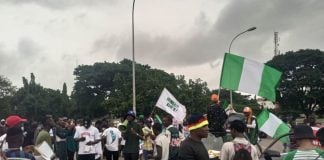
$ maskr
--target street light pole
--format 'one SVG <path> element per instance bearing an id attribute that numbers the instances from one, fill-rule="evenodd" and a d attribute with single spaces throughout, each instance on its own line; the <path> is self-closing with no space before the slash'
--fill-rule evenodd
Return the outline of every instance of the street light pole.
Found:
<path id="1" fill-rule="evenodd" d="M 245 33 L 248 32 L 252 31 L 256 29 L 256 27 L 252 27 L 236 35 L 232 40 L 229 46 L 229 53 L 231 53 L 231 48 L 232 44 L 236 38 Z M 233 107 L 233 101 L 232 94 L 232 90 L 230 90 L 230 99 L 231 107 Z"/>
<path id="2" fill-rule="evenodd" d="M 135 42 L 134 37 L 134 12 L 135 0 L 133 0 L 132 15 L 132 74 L 133 74 L 132 78 L 133 94 L 133 110 L 135 113 L 136 115 L 136 97 L 135 82 L 135 53 L 134 40 Z"/>

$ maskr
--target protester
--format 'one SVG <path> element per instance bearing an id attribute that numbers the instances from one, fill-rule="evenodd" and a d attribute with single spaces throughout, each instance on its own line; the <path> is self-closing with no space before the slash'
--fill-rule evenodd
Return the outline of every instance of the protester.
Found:
<path id="1" fill-rule="evenodd" d="M 103 153 L 102 144 L 101 140 L 96 144 L 94 145 L 96 152 L 95 159 L 97 160 L 101 160 L 102 156 L 103 158 Z M 102 137 L 103 130 L 102 129 L 103 121 L 99 120 L 98 119 L 95 123 L 95 128 L 97 128 L 98 129 L 100 138 Z"/>
<path id="2" fill-rule="evenodd" d="M 85 118 L 83 122 L 83 126 L 76 130 L 76 132 L 74 136 L 74 138 L 78 143 L 79 141 L 78 156 L 78 160 L 95 160 L 96 151 L 95 148 L 95 144 L 96 144 L 101 141 L 101 140 L 98 129 L 96 127 L 92 126 L 91 121 L 89 118 Z"/>
<path id="3" fill-rule="evenodd" d="M 68 122 L 68 126 L 67 127 L 68 131 L 66 139 L 67 146 L 67 150 L 68 160 L 74 160 L 75 152 L 77 151 L 77 147 L 78 149 L 77 143 L 74 138 L 74 135 L 76 131 L 75 126 L 74 120 L 70 119 Z"/>
<path id="4" fill-rule="evenodd" d="M 28 122 L 24 124 L 24 141 L 22 146 L 24 151 L 29 153 L 33 153 L 34 151 L 35 142 L 34 139 L 34 134 L 38 124 L 37 122 Z"/>
<path id="5" fill-rule="evenodd" d="M 27 122 L 27 119 L 21 118 L 20 116 L 16 115 L 11 115 L 6 118 L 5 123 L 6 129 L 15 128 L 21 129 L 22 128 L 22 124 L 25 122 Z M 1 148 L 2 150 L 6 150 L 8 147 L 8 143 L 6 142 L 6 138 L 7 134 L 6 133 L 4 134 L 0 137 L 0 142 Z"/>
<path id="6" fill-rule="evenodd" d="M 122 135 L 125 140 L 125 144 L 123 152 L 124 158 L 126 160 L 138 160 L 139 158 L 139 149 L 140 151 L 139 144 L 139 140 L 142 139 L 143 139 L 143 134 L 142 129 L 139 124 L 138 124 L 134 121 L 136 117 L 135 114 L 136 113 L 132 111 L 128 111 L 126 115 L 126 119 L 128 122 L 125 133 L 122 134 Z"/>
<path id="7" fill-rule="evenodd" d="M 121 133 L 116 127 L 113 122 L 110 122 L 109 125 L 109 127 L 103 131 L 102 137 L 107 140 L 106 141 L 105 147 L 107 150 L 106 154 L 105 156 L 107 160 L 118 160 L 119 155 L 119 151 L 120 143 L 122 139 L 121 138 Z"/>
<path id="8" fill-rule="evenodd" d="M 5 152 L 5 156 L 8 158 L 24 158 L 32 160 L 35 160 L 35 158 L 32 154 L 25 152 L 21 150 L 24 139 L 23 131 L 19 128 L 12 127 L 7 130 L 7 135 L 6 140 L 8 144 L 8 148 Z"/>
<path id="9" fill-rule="evenodd" d="M 321 128 L 317 131 L 316 136 L 320 143 L 320 150 L 321 148 L 324 152 L 324 127 Z"/>
<path id="10" fill-rule="evenodd" d="M 170 140 L 162 130 L 162 125 L 158 123 L 155 123 L 152 128 L 153 128 L 154 135 L 157 135 L 154 141 L 154 156 L 152 158 L 156 160 L 168 160 L 169 158 L 169 140 Z"/>
<path id="11" fill-rule="evenodd" d="M 256 118 L 257 117 L 253 116 L 253 112 L 251 108 L 249 107 L 244 107 L 243 112 L 245 116 L 246 117 L 245 122 L 247 126 L 246 131 L 247 137 L 248 137 L 250 142 L 254 145 L 256 145 L 258 140 L 258 133 L 259 135 L 258 125 L 256 119 Z"/>
<path id="12" fill-rule="evenodd" d="M 38 145 L 45 141 L 52 149 L 53 146 L 53 140 L 49 133 L 51 129 L 52 128 L 56 125 L 55 124 L 51 116 L 46 115 L 42 121 L 42 124 L 43 126 L 39 132 L 36 138 L 35 145 Z M 40 154 L 41 153 L 36 152 L 35 154 L 35 158 L 38 160 L 43 160 L 43 159 Z"/>
<path id="13" fill-rule="evenodd" d="M 220 159 L 223 160 L 232 160 L 237 157 L 239 157 L 243 160 L 258 160 L 258 156 L 256 148 L 245 138 L 244 133 L 246 129 L 246 124 L 240 120 L 234 120 L 230 125 L 230 132 L 233 138 L 234 138 L 231 142 L 227 142 L 222 146 Z M 240 149 L 244 149 L 240 151 L 239 152 Z"/>
<path id="14" fill-rule="evenodd" d="M 153 155 L 153 141 L 151 137 L 154 136 L 152 129 L 152 120 L 150 119 L 146 119 L 144 122 L 145 125 L 143 129 L 142 129 L 144 137 L 143 152 L 143 156 L 144 160 L 148 160 L 148 156 L 149 154 Z"/>
<path id="15" fill-rule="evenodd" d="M 316 134 L 320 128 L 320 126 L 317 122 L 316 124 L 316 116 L 314 115 L 310 115 L 308 118 L 309 127 L 310 125 L 313 131 L 313 134 L 316 135 Z M 318 147 L 320 147 L 320 143 L 318 139 L 316 138 L 314 139 L 313 140 L 313 144 Z"/>
<path id="16" fill-rule="evenodd" d="M 65 122 L 63 117 L 59 117 L 55 129 L 55 152 L 57 157 L 61 160 L 67 160 L 68 156 L 67 155 L 67 147 L 66 138 L 68 134 L 67 123 Z"/>
<path id="17" fill-rule="evenodd" d="M 163 117 L 163 124 L 165 128 L 166 135 L 169 139 L 170 148 L 169 149 L 169 160 L 177 160 L 178 158 L 179 150 L 181 141 L 183 138 L 182 136 L 181 138 L 180 130 L 179 132 L 178 128 L 173 125 L 173 117 L 170 115 L 165 115 L 167 116 Z"/>
<path id="18" fill-rule="evenodd" d="M 202 138 L 206 138 L 208 135 L 209 130 L 208 125 L 208 120 L 202 115 L 191 115 L 188 119 L 187 121 L 190 134 L 181 144 L 179 152 L 179 159 L 182 160 L 209 160 L 209 157 L 208 152 L 201 140 Z"/>
<path id="19" fill-rule="evenodd" d="M 285 157 L 284 160 L 290 160 L 297 159 L 304 160 L 308 160 L 323 159 L 324 157 L 324 155 L 323 150 L 320 149 L 315 147 L 312 142 L 315 137 L 313 134 L 312 128 L 310 126 L 302 124 L 303 125 L 297 125 L 294 129 L 294 133 L 296 141 L 298 145 L 298 146 L 297 150 L 289 152 Z"/>
<path id="20" fill-rule="evenodd" d="M 55 124 L 52 118 L 53 117 L 49 117 L 47 115 L 43 121 L 42 119 L 42 123 L 43 127 L 42 128 L 38 134 L 35 142 L 35 145 L 39 145 L 40 144 L 44 141 L 47 142 L 50 147 L 52 147 L 52 142 L 53 142 L 49 132 L 51 129 L 51 128 L 55 126 Z"/>
<path id="21" fill-rule="evenodd" d="M 207 108 L 207 116 L 209 124 L 209 127 L 210 131 L 216 138 L 225 136 L 226 135 L 226 131 L 224 127 L 224 125 L 228 117 L 225 111 L 219 102 L 219 98 L 217 94 L 212 94 L 211 97 L 212 104 Z"/>

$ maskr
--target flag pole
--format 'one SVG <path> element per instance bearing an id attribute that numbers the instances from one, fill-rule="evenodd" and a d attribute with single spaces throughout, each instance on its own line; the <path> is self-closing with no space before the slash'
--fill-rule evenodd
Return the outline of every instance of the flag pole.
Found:
<path id="1" fill-rule="evenodd" d="M 152 116 L 155 111 L 156 106 L 154 104 L 154 106 L 150 114 L 150 117 L 152 117 Z"/>
<path id="2" fill-rule="evenodd" d="M 241 35 L 247 32 L 248 32 L 252 31 L 256 29 L 256 27 L 252 27 L 236 35 L 232 40 L 229 47 L 229 53 L 231 53 L 231 47 L 234 40 Z M 230 102 L 232 107 L 233 107 L 232 92 L 232 90 L 230 90 Z"/>

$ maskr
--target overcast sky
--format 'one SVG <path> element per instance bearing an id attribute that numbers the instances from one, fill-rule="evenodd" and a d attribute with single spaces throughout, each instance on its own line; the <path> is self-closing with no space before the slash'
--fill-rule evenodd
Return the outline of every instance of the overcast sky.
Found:
<path id="1" fill-rule="evenodd" d="M 232 52 L 264 63 L 272 58 L 274 53 L 274 31 L 279 32 L 280 42 L 279 50 L 283 52 L 308 48 L 324 50 L 324 23 L 323 19 L 324 13 L 324 1 L 319 0 L 170 0 L 137 0 L 135 6 L 135 47 L 136 61 L 143 64 L 147 64 L 155 68 L 163 69 L 167 72 L 184 75 L 188 78 L 195 79 L 200 78 L 208 83 L 211 90 L 218 87 L 222 59 L 224 53 L 228 51 L 229 43 L 235 35 L 255 25 L 257 30 L 245 34 L 236 39 L 232 46 Z M 112 62 L 117 62 L 125 58 L 131 59 L 132 52 L 131 39 L 131 20 L 132 0 L 0 0 L 0 74 L 9 78 L 15 86 L 22 86 L 22 75 L 29 79 L 31 71 L 35 74 L 37 82 L 48 88 L 61 89 L 64 82 L 66 82 L 70 92 L 74 82 L 73 70 L 78 65 L 105 61 Z"/>

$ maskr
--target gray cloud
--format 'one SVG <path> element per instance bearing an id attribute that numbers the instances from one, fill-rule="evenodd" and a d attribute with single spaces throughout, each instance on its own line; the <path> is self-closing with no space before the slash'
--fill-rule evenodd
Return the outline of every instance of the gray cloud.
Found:
<path id="1" fill-rule="evenodd" d="M 280 50 L 285 51 L 313 47 L 315 48 L 324 49 L 320 43 L 323 42 L 324 29 L 324 24 L 322 20 L 324 1 L 316 0 L 305 1 L 303 0 L 274 0 L 270 1 L 250 0 L 235 0 L 230 3 L 220 12 L 219 16 L 208 18 L 202 12 L 196 19 L 195 24 L 190 32 L 184 37 L 176 38 L 164 36 L 153 36 L 143 31 L 136 31 L 135 36 L 136 59 L 141 62 L 162 66 L 176 66 L 197 65 L 213 61 L 223 56 L 223 53 L 228 51 L 228 47 L 231 40 L 235 35 L 255 25 L 258 29 L 252 32 L 239 37 L 232 46 L 232 52 L 264 61 L 269 60 L 273 55 L 273 32 L 278 31 L 280 35 L 286 36 L 281 43 Z M 117 57 L 121 58 L 126 57 L 130 57 L 131 51 L 131 44 L 130 39 L 126 39 L 120 46 Z M 302 39 L 309 36 L 310 40 L 306 42 Z M 211 21 L 216 21 L 212 25 Z"/>
<path id="2" fill-rule="evenodd" d="M 59 9 L 59 10 L 77 6 L 85 6 L 89 7 L 93 6 L 106 4 L 109 5 L 113 5 L 119 2 L 117 1 L 119 0 L 0 0 L 0 3 L 7 4 L 34 4 L 38 5 L 52 9 Z"/>
<path id="3" fill-rule="evenodd" d="M 40 46 L 32 40 L 27 38 L 23 38 L 18 41 L 17 45 L 16 50 L 9 50 L 4 48 L 3 46 L 0 50 L 0 73 L 9 77 L 10 77 L 15 80 L 21 80 L 21 76 L 31 73 L 31 68 L 34 68 L 41 63 L 46 63 L 46 59 L 45 59 L 44 55 L 40 55 L 42 50 Z M 19 82 L 15 81 L 15 84 L 20 84 Z"/>
<path id="4" fill-rule="evenodd" d="M 98 39 L 94 42 L 92 46 L 92 51 L 91 49 L 90 54 L 95 54 L 99 53 L 103 51 L 103 52 L 107 52 L 117 48 L 120 43 L 120 39 L 121 40 L 117 35 L 111 36 L 104 35 Z"/>

